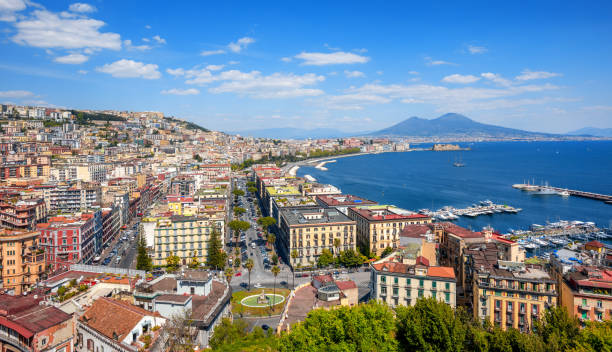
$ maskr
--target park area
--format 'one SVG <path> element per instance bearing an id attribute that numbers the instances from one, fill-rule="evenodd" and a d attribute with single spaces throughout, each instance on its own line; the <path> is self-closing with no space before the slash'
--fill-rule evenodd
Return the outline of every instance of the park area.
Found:
<path id="1" fill-rule="evenodd" d="M 248 291 L 237 291 L 232 294 L 232 313 L 241 317 L 258 317 L 278 315 L 282 312 L 289 294 L 291 290 L 285 289 L 276 289 L 275 294 L 271 288 L 264 289 L 256 289 Z"/>

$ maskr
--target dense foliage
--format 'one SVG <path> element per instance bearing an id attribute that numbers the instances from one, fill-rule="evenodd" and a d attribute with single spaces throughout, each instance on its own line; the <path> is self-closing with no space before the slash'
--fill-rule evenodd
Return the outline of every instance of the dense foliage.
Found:
<path id="1" fill-rule="evenodd" d="M 256 161 L 251 159 L 247 159 L 241 163 L 232 164 L 232 170 L 242 170 L 250 167 L 253 165 L 258 164 L 275 163 L 278 165 L 288 162 L 295 162 L 315 158 L 327 157 L 351 154 L 353 154 L 361 152 L 360 148 L 354 147 L 356 148 L 350 148 L 334 150 L 321 150 L 319 149 L 312 151 L 307 155 L 301 154 L 291 155 L 287 155 L 276 157 L 270 155 L 264 156 L 260 159 Z"/>
<path id="2" fill-rule="evenodd" d="M 564 308 L 553 308 L 545 312 L 541 320 L 535 323 L 531 333 L 522 333 L 515 329 L 503 330 L 476 321 L 462 309 L 454 310 L 446 304 L 429 298 L 418 300 L 415 306 L 405 307 L 401 306 L 394 310 L 384 304 L 373 302 L 352 307 L 342 307 L 330 310 L 320 309 L 311 311 L 304 321 L 293 326 L 290 330 L 276 337 L 266 335 L 259 331 L 250 334 L 246 333 L 246 323 L 236 320 L 233 324 L 225 320 L 220 331 L 215 331 L 211 345 L 214 351 L 352 351 L 456 351 L 503 352 L 520 351 L 533 352 L 580 351 L 612 351 L 612 321 L 589 323 L 582 330 L 578 321 L 570 316 Z"/>
<path id="3" fill-rule="evenodd" d="M 103 113 L 93 112 L 88 112 L 72 110 L 71 112 L 76 118 L 76 123 L 86 125 L 90 123 L 89 121 L 126 121 L 126 119 L 122 117 Z"/>
<path id="4" fill-rule="evenodd" d="M 144 236 L 140 236 L 138 245 L 137 264 L 137 269 L 140 270 L 150 271 L 152 268 L 152 260 L 149 256 L 147 252 L 146 242 Z"/>
<path id="5" fill-rule="evenodd" d="M 225 263 L 227 258 L 227 254 L 223 250 L 223 245 L 221 241 L 219 233 L 217 230 L 213 230 L 210 236 L 210 240 L 208 242 L 207 248 L 206 265 L 213 267 L 218 270 L 219 270 L 225 267 Z"/>

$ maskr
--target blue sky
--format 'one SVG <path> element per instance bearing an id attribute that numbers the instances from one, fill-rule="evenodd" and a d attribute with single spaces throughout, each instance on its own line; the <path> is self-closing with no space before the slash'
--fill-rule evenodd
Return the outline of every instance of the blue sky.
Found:
<path id="1" fill-rule="evenodd" d="M 0 0 L 0 101 L 86 109 L 153 110 L 195 121 L 209 128 L 230 131 L 270 127 L 334 128 L 346 131 L 365 131 L 383 128 L 414 115 L 431 119 L 447 112 L 458 112 L 481 122 L 545 132 L 564 132 L 586 126 L 612 127 L 612 7 L 609 2 L 574 2 L 542 1 L 516 5 L 512 2 L 415 2 L 310 2 L 92 1 L 88 2 Z"/>

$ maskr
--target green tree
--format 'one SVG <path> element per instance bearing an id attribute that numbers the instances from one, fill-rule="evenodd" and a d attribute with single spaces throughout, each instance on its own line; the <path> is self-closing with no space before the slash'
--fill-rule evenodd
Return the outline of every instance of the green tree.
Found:
<path id="1" fill-rule="evenodd" d="M 542 318 L 533 324 L 533 329 L 542 339 L 548 349 L 556 351 L 566 351 L 576 347 L 577 338 L 580 334 L 580 325 L 578 321 L 575 317 L 570 316 L 565 307 L 552 307 L 544 312 Z"/>
<path id="2" fill-rule="evenodd" d="M 448 305 L 433 298 L 422 298 L 417 301 L 416 306 L 410 307 L 398 306 L 396 310 L 397 317 L 396 321 L 397 329 L 397 336 L 401 349 L 407 351 L 461 351 L 466 335 L 466 326 L 455 314 L 452 308 Z"/>
<path id="3" fill-rule="evenodd" d="M 274 278 L 273 294 L 274 296 L 272 297 L 276 297 L 275 295 L 276 281 L 277 277 L 280 272 L 280 268 L 276 265 L 274 265 L 271 270 L 272 274 L 273 272 Z M 272 307 L 272 301 L 275 299 L 271 300 L 270 299 L 271 309 Z"/>
<path id="4" fill-rule="evenodd" d="M 252 181 L 248 181 L 246 184 L 247 187 L 256 187 L 256 182 Z"/>
<path id="5" fill-rule="evenodd" d="M 341 252 L 338 260 L 339 260 L 340 264 L 346 267 L 355 267 L 361 264 L 363 264 L 363 259 L 356 251 L 352 249 L 351 249 L 346 250 Z"/>
<path id="6" fill-rule="evenodd" d="M 268 245 L 269 243 L 273 249 L 276 241 L 276 235 L 273 233 L 268 233 L 266 238 L 267 238 Z"/>
<path id="7" fill-rule="evenodd" d="M 147 252 L 146 242 L 144 236 L 140 236 L 137 251 L 137 262 L 136 269 L 141 270 L 150 271 L 152 268 L 152 260 L 149 256 Z"/>
<path id="8" fill-rule="evenodd" d="M 206 264 L 211 267 L 213 267 L 218 270 L 224 268 L 227 258 L 227 254 L 223 250 L 223 246 L 220 237 L 219 233 L 215 228 L 211 234 L 208 242 L 207 249 Z"/>
<path id="9" fill-rule="evenodd" d="M 234 261 L 234 266 L 235 268 L 239 268 L 241 264 L 241 262 L 240 258 L 236 258 Z"/>
<path id="10" fill-rule="evenodd" d="M 292 271 L 292 276 L 293 284 L 292 286 L 294 290 L 295 288 L 295 264 L 296 266 L 295 262 L 299 255 L 298 251 L 294 249 L 291 253 L 290 255 L 292 259 L 291 267 Z"/>
<path id="11" fill-rule="evenodd" d="M 245 213 L 246 213 L 246 209 L 241 207 L 234 207 L 233 211 L 235 216 L 239 216 Z"/>
<path id="12" fill-rule="evenodd" d="M 248 281 L 248 290 L 250 290 L 251 276 L 251 272 L 254 266 L 254 262 L 253 259 L 250 258 L 249 257 L 245 263 L 245 267 L 247 268 L 249 276 Z"/>
<path id="13" fill-rule="evenodd" d="M 174 255 L 172 251 L 166 259 L 167 269 L 172 272 L 177 270 L 179 268 L 180 264 L 180 258 L 176 255 Z"/>
<path id="14" fill-rule="evenodd" d="M 257 192 L 257 188 L 253 186 L 251 186 L 247 188 L 248 192 L 253 193 L 251 194 L 255 194 Z"/>
<path id="15" fill-rule="evenodd" d="M 374 301 L 353 307 L 343 306 L 337 309 L 326 310 L 318 309 L 309 312 L 307 318 L 302 322 L 292 326 L 290 333 L 281 335 L 278 347 L 281 352 L 307 351 L 311 352 L 328 351 L 344 351 L 367 352 L 373 351 L 390 352 L 398 351 L 398 344 L 394 336 L 395 327 L 393 311 L 386 305 Z"/>
<path id="16" fill-rule="evenodd" d="M 245 194 L 246 193 L 242 190 L 240 189 L 234 189 L 232 193 L 237 197 L 240 196 L 244 196 Z"/>
<path id="17" fill-rule="evenodd" d="M 227 268 L 226 270 L 225 268 L 224 274 L 226 278 L 228 285 L 230 285 L 232 279 L 234 274 L 234 272 L 232 268 Z"/>
<path id="18" fill-rule="evenodd" d="M 326 267 L 330 265 L 334 262 L 333 254 L 327 249 L 323 249 L 320 256 L 318 257 L 317 261 L 317 265 L 320 267 Z"/>
<path id="19" fill-rule="evenodd" d="M 191 260 L 189 264 L 189 268 L 196 269 L 194 268 L 198 268 L 199 264 L 198 255 L 197 255 L 198 253 L 196 249 L 193 253 Z"/>
<path id="20" fill-rule="evenodd" d="M 257 218 L 257 223 L 261 226 L 266 234 L 266 235 L 270 232 L 268 231 L 269 226 L 275 225 L 276 223 L 276 219 L 272 217 L 262 217 L 258 219 Z"/>
<path id="21" fill-rule="evenodd" d="M 277 351 L 278 340 L 275 334 L 269 332 L 265 333 L 258 325 L 249 333 L 249 326 L 241 319 L 234 319 L 233 321 L 228 318 L 223 318 L 220 324 L 214 329 L 214 333 L 209 343 L 213 352 L 233 352 L 237 351 L 244 352 L 268 352 Z"/>
<path id="22" fill-rule="evenodd" d="M 381 257 L 386 257 L 391 254 L 394 250 L 393 248 L 388 246 L 388 247 L 385 248 L 382 253 Z"/>
<path id="23" fill-rule="evenodd" d="M 241 231 L 247 231 L 250 227 L 251 226 L 249 222 L 244 221 L 240 220 L 233 220 L 228 223 L 228 227 L 234 231 L 235 242 L 235 246 L 237 249 L 238 245 L 238 239 Z"/>
<path id="24" fill-rule="evenodd" d="M 277 254 L 273 254 L 271 258 L 272 263 L 273 265 L 277 265 L 279 261 L 278 255 Z"/>
<path id="25" fill-rule="evenodd" d="M 203 161 L 202 157 L 198 154 L 194 154 L 193 157 L 193 159 L 197 161 L 197 162 L 201 162 Z"/>

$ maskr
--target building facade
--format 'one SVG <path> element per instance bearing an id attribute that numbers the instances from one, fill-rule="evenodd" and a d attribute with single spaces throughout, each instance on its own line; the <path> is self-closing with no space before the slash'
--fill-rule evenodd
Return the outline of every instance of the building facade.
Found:
<path id="1" fill-rule="evenodd" d="M 39 233 L 35 231 L 10 230 L 5 229 L 0 231 L 0 251 L 2 267 L 1 271 L 2 275 L 2 288 L 6 291 L 13 294 L 18 295 L 28 291 L 35 286 L 40 280 L 45 278 L 46 269 L 45 253 L 39 245 Z"/>

